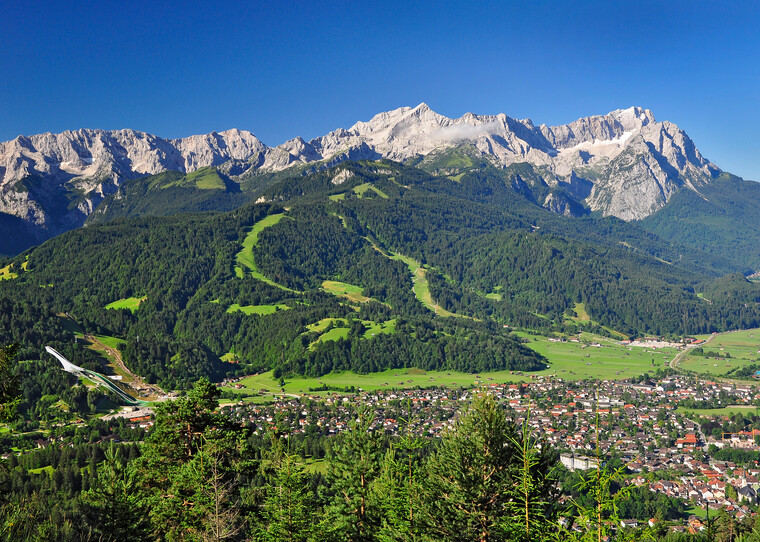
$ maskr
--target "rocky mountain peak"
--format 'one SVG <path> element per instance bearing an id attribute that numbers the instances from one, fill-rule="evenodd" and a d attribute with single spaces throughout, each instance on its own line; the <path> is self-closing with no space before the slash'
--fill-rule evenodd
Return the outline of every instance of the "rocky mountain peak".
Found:
<path id="1" fill-rule="evenodd" d="M 424 102 L 414 107 L 402 107 L 374 115 L 370 120 L 357 122 L 348 129 L 341 128 L 307 142 L 298 136 L 276 147 L 268 147 L 251 132 L 235 129 L 171 140 L 130 129 L 108 131 L 89 129 L 21 136 L 0 144 L 0 210 L 42 224 L 50 217 L 41 200 L 49 201 L 54 193 L 61 197 L 75 189 L 80 204 L 68 210 L 77 216 L 64 219 L 66 225 L 81 223 L 104 196 L 115 191 L 123 180 L 170 170 L 190 172 L 203 167 L 230 164 L 225 170 L 231 175 L 251 174 L 260 171 L 276 172 L 301 164 L 316 163 L 326 168 L 346 160 L 387 158 L 401 162 L 466 144 L 499 169 L 523 162 L 542 169 L 546 181 L 557 190 L 545 207 L 566 214 L 575 204 L 628 220 L 642 218 L 663 207 L 674 193 L 683 188 L 697 190 L 721 171 L 702 156 L 688 136 L 671 122 L 657 122 L 652 112 L 638 106 L 584 118 L 559 126 L 536 125 L 529 119 L 516 120 L 505 114 L 480 115 L 469 112 L 458 118 L 449 118 L 435 112 Z M 31 175 L 42 179 L 34 194 L 15 185 Z M 571 187 L 565 197 L 561 192 L 563 187 Z M 39 193 L 49 191 L 44 199 Z"/>

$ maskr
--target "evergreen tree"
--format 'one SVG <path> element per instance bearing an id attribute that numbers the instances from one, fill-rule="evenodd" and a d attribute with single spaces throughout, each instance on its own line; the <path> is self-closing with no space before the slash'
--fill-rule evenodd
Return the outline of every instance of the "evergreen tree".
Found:
<path id="1" fill-rule="evenodd" d="M 380 521 L 373 485 L 379 474 L 382 456 L 380 437 L 372 427 L 375 415 L 366 407 L 362 406 L 357 409 L 357 419 L 349 423 L 349 430 L 340 435 L 329 456 L 327 479 L 329 490 L 332 494 L 332 501 L 327 516 L 327 524 L 330 528 L 329 539 L 334 540 L 343 540 L 356 542 L 375 541 Z"/>
<path id="2" fill-rule="evenodd" d="M 82 494 L 82 503 L 88 523 L 92 530 L 101 540 L 118 541 L 131 537 L 144 538 L 147 525 L 145 510 L 141 507 L 138 497 L 134 471 L 121 463 L 117 458 L 114 445 L 105 452 L 105 460 L 98 465 L 96 483 Z"/>
<path id="3" fill-rule="evenodd" d="M 411 419 L 401 419 L 401 425 L 407 424 L 407 432 L 393 442 L 384 457 L 376 488 L 376 494 L 382 513 L 382 524 L 378 537 L 381 541 L 411 541 L 423 539 L 425 524 L 421 511 L 425 487 L 425 473 L 420 453 L 425 445 L 422 439 L 409 433 L 408 429 Z"/>
<path id="4" fill-rule="evenodd" d="M 475 397 L 472 404 L 462 415 L 451 430 L 444 434 L 437 450 L 428 461 L 428 486 L 426 509 L 433 538 L 455 541 L 473 541 L 488 542 L 512 540 L 516 531 L 513 516 L 515 503 L 520 503 L 520 492 L 527 493 L 529 502 L 534 504 L 552 497 L 554 481 L 545 474 L 556 459 L 545 447 L 529 457 L 529 471 L 534 478 L 527 482 L 521 477 L 524 467 L 519 445 L 522 438 L 491 396 L 485 393 Z M 535 514 L 536 521 L 550 522 L 549 508 L 540 518 Z"/>
<path id="5" fill-rule="evenodd" d="M 135 462 L 143 492 L 143 505 L 147 508 L 156 538 L 168 540 L 199 540 L 206 537 L 223 539 L 237 536 L 237 517 L 231 518 L 223 512 L 238 506 L 239 478 L 251 465 L 244 460 L 246 431 L 227 417 L 216 412 L 219 390 L 206 379 L 201 379 L 186 397 L 157 406 L 155 427 L 143 447 L 143 455 Z M 209 534 L 209 522 L 218 522 Z"/>
<path id="6" fill-rule="evenodd" d="M 21 400 L 21 394 L 20 381 L 14 370 L 13 363 L 19 348 L 19 344 L 12 344 L 0 349 L 0 423 L 6 423 L 15 419 L 17 406 Z"/>
<path id="7" fill-rule="evenodd" d="M 286 450 L 286 444 L 278 436 L 272 435 L 272 447 L 268 455 L 270 476 L 262 509 L 262 525 L 256 530 L 256 539 L 269 542 L 306 542 L 318 529 L 315 503 L 309 490 L 308 477 L 299 463 L 299 458 Z"/>

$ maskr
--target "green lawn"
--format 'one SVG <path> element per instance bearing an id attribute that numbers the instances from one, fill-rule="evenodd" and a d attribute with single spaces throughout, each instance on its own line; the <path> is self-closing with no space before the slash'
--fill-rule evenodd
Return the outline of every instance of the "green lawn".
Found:
<path id="1" fill-rule="evenodd" d="M 288 310 L 291 308 L 287 305 L 282 304 L 270 305 L 255 305 L 241 306 L 238 304 L 233 304 L 227 309 L 226 313 L 231 313 L 239 311 L 247 315 L 257 314 L 258 315 L 267 315 L 272 314 L 280 310 Z"/>
<path id="2" fill-rule="evenodd" d="M 331 201 L 335 201 L 335 202 L 339 201 L 344 200 L 346 196 L 346 192 L 341 192 L 341 193 L 329 195 L 328 197 Z"/>
<path id="3" fill-rule="evenodd" d="M 108 304 L 104 307 L 107 309 L 114 309 L 118 310 L 123 309 L 127 309 L 134 313 L 137 309 L 141 303 L 147 299 L 147 297 L 131 297 L 118 300 Z"/>
<path id="4" fill-rule="evenodd" d="M 43 467 L 34 469 L 30 469 L 28 472 L 31 474 L 35 474 L 39 475 L 44 473 L 50 476 L 52 476 L 54 469 L 52 466 L 45 466 L 47 467 Z"/>
<path id="5" fill-rule="evenodd" d="M 276 224 L 286 216 L 283 212 L 277 214 L 269 215 L 254 224 L 242 243 L 243 247 L 241 251 L 236 254 L 236 261 L 235 272 L 238 277 L 242 278 L 247 270 L 250 275 L 256 279 L 278 288 L 292 292 L 295 291 L 277 283 L 266 277 L 257 270 L 253 255 L 253 247 L 258 244 L 258 236 L 263 230 Z"/>
<path id="6" fill-rule="evenodd" d="M 703 416 L 731 416 L 738 413 L 745 415 L 749 413 L 753 414 L 757 413 L 758 408 L 754 406 L 736 405 L 729 406 L 717 409 L 692 409 L 684 407 L 678 407 L 676 412 L 685 413 L 691 413 Z"/>
<path id="7" fill-rule="evenodd" d="M 748 365 L 760 359 L 760 329 L 747 330 L 724 333 L 717 335 L 707 344 L 702 347 L 705 352 L 712 351 L 720 354 L 721 358 L 686 355 L 679 363 L 679 368 L 696 372 L 719 376 L 730 370 Z M 724 357 L 727 353 L 731 358 Z M 710 336 L 700 337 L 705 338 Z"/>

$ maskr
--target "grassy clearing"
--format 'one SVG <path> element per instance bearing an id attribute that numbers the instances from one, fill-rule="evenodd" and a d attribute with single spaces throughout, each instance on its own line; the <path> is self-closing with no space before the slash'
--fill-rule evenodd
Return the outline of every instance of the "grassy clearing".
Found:
<path id="1" fill-rule="evenodd" d="M 291 292 L 295 291 L 275 282 L 268 278 L 258 271 L 253 256 L 253 247 L 258 245 L 258 236 L 263 230 L 276 224 L 285 217 L 285 213 L 279 213 L 268 216 L 254 224 L 242 243 L 243 247 L 241 251 L 237 253 L 235 271 L 237 277 L 243 278 L 247 272 L 254 278 L 270 285 Z"/>
<path id="2" fill-rule="evenodd" d="M 119 349 L 120 346 L 127 343 L 122 339 L 110 336 L 99 335 L 95 335 L 95 338 L 107 346 L 114 349 Z"/>
<path id="3" fill-rule="evenodd" d="M 216 189 L 224 190 L 226 187 L 223 181 L 214 167 L 207 167 L 187 174 L 187 182 L 191 184 L 195 184 L 196 188 L 203 190 Z"/>
<path id="4" fill-rule="evenodd" d="M 47 467 L 43 467 L 32 469 L 31 469 L 27 472 L 30 474 L 34 474 L 38 475 L 43 474 L 43 473 L 49 475 L 47 476 L 52 476 L 54 469 L 52 466 L 45 466 Z"/>
<path id="5" fill-rule="evenodd" d="M 368 327 L 363 336 L 364 338 L 369 339 L 374 336 L 380 334 L 395 334 L 396 330 L 396 319 L 392 319 L 384 322 L 379 323 L 370 321 L 363 321 L 364 325 Z"/>
<path id="6" fill-rule="evenodd" d="M 679 368 L 716 376 L 723 375 L 730 370 L 743 367 L 760 360 L 760 328 L 740 331 L 723 333 L 715 336 L 702 348 L 705 352 L 710 351 L 718 353 L 720 357 L 707 357 L 688 354 L 679 363 Z"/>
<path id="7" fill-rule="evenodd" d="M 432 298 L 429 288 L 429 283 L 425 275 L 425 270 L 419 262 L 410 257 L 398 253 L 386 252 L 379 247 L 369 238 L 364 238 L 372 244 L 373 248 L 388 258 L 401 261 L 406 264 L 412 274 L 413 290 L 417 299 L 425 306 L 439 316 L 466 317 L 448 311 L 436 304 Z"/>
<path id="8" fill-rule="evenodd" d="M 348 326 L 348 320 L 341 318 L 325 318 L 316 323 L 307 326 L 308 332 L 321 334 L 318 338 L 309 345 L 310 349 L 316 348 L 317 343 L 347 338 L 350 330 Z M 362 336 L 365 339 L 370 339 L 379 334 L 394 334 L 396 331 L 396 320 L 392 319 L 384 322 L 377 322 L 366 320 L 361 321 L 366 328 Z"/>
<path id="9" fill-rule="evenodd" d="M 462 178 L 465 173 L 466 172 L 463 172 L 456 175 L 450 176 L 448 176 L 449 179 L 455 182 L 460 183 Z"/>
<path id="10" fill-rule="evenodd" d="M 272 314 L 280 310 L 288 310 L 291 308 L 287 305 L 282 304 L 270 305 L 255 305 L 241 306 L 238 304 L 233 304 L 227 309 L 226 313 L 231 313 L 240 311 L 247 315 L 257 314 L 258 315 L 267 315 Z"/>
<path id="11" fill-rule="evenodd" d="M 343 193 L 334 194 L 327 196 L 330 200 L 335 202 L 345 200 L 346 194 L 346 192 L 341 192 Z"/>
<path id="12" fill-rule="evenodd" d="M 575 321 L 584 323 L 591 322 L 591 318 L 587 312 L 584 303 L 576 303 L 573 310 L 576 314 L 575 318 L 570 318 Z"/>
<path id="13" fill-rule="evenodd" d="M 581 325 L 590 324 L 596 325 L 604 329 L 611 334 L 622 339 L 626 339 L 630 338 L 626 335 L 617 331 L 602 325 L 597 322 L 593 321 L 587 311 L 584 303 L 576 303 L 573 309 L 575 316 L 566 316 L 566 319 L 577 323 Z"/>
<path id="14" fill-rule="evenodd" d="M 368 190 L 373 191 L 377 195 L 384 199 L 388 199 L 390 197 L 378 188 L 368 183 L 363 184 L 355 187 L 354 186 L 353 191 L 359 198 L 363 198 Z"/>
<path id="15" fill-rule="evenodd" d="M 77 339 L 87 342 L 85 347 L 96 352 L 106 359 L 108 367 L 112 370 L 114 374 L 122 376 L 122 382 L 128 384 L 132 382 L 132 376 L 121 368 L 116 362 L 113 355 L 105 348 L 96 343 L 90 342 L 86 340 L 81 332 L 75 332 Z M 124 340 L 111 336 L 93 335 L 98 341 L 109 348 L 118 350 L 120 346 L 125 344 Z M 96 383 L 88 379 L 81 378 L 86 381 L 86 385 L 95 387 Z"/>
<path id="16" fill-rule="evenodd" d="M 0 269 L 0 280 L 8 280 L 13 279 L 18 277 L 18 274 L 14 272 L 11 272 L 11 268 L 12 264 L 8 264 L 8 265 Z"/>
<path id="17" fill-rule="evenodd" d="M 360 303 L 364 303 L 370 300 L 370 298 L 363 295 L 362 296 L 363 288 L 358 286 L 343 282 L 326 280 L 322 284 L 322 288 L 329 293 L 340 297 L 344 297 L 352 301 Z"/>
<path id="18" fill-rule="evenodd" d="M 429 283 L 425 275 L 426 271 L 419 262 L 409 257 L 399 254 L 394 254 L 391 258 L 403 261 L 408 267 L 413 277 L 413 290 L 417 299 L 424 305 L 438 316 L 449 317 L 463 317 L 446 310 L 439 306 L 433 299 L 429 289 Z"/>
<path id="19" fill-rule="evenodd" d="M 134 313 L 137 309 L 141 303 L 147 299 L 147 297 L 131 297 L 129 298 L 125 298 L 112 302 L 105 306 L 106 309 L 113 309 L 118 310 L 127 309 Z"/>

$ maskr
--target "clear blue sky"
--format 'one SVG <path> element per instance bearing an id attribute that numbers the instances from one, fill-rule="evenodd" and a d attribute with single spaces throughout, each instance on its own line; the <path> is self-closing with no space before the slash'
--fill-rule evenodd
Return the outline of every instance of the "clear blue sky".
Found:
<path id="1" fill-rule="evenodd" d="M 467 112 L 529 117 L 536 123 L 558 124 L 636 104 L 651 109 L 659 120 L 671 120 L 686 130 L 706 157 L 724 169 L 760 181 L 760 144 L 756 133 L 760 123 L 760 2 L 655 1 L 547 2 L 382 2 L 242 2 L 238 3 L 194 2 L 71 2 L 4 2 L 0 35 L 0 140 L 42 132 L 82 128 L 134 128 L 165 137 L 179 137 L 235 127 L 252 131 L 270 146 L 299 135 L 308 139 L 397 107 L 427 102 L 436 112 L 455 118 Z"/>

